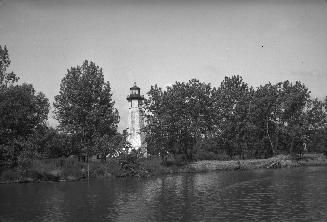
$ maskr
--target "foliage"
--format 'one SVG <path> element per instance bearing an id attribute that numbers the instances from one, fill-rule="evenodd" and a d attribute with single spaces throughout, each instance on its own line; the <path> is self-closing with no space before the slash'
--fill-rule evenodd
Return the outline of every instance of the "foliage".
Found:
<path id="1" fill-rule="evenodd" d="M 258 158 L 263 157 L 267 158 L 280 153 L 297 153 L 301 154 L 307 150 L 312 151 L 320 144 L 320 150 L 324 150 L 326 146 L 323 134 L 326 130 L 327 121 L 326 102 L 310 98 L 310 92 L 306 86 L 300 82 L 293 83 L 286 81 L 273 84 L 269 83 L 254 89 L 244 82 L 241 76 L 231 76 L 224 79 L 218 88 L 213 88 L 208 84 L 193 79 L 186 83 L 178 82 L 164 90 L 156 85 L 151 87 L 143 108 L 147 118 L 147 124 L 145 128 L 148 150 L 150 154 L 160 155 L 164 160 L 168 155 L 183 155 L 187 160 L 198 159 L 213 159 L 217 155 L 223 156 L 227 155 L 231 158 Z"/>
<path id="2" fill-rule="evenodd" d="M 116 157 L 128 150 L 129 150 L 130 145 L 127 140 L 127 132 L 125 131 L 121 134 L 117 132 L 115 135 L 110 136 L 106 134 L 107 135 L 99 136 L 95 137 L 95 143 L 94 141 L 96 153 L 100 155 L 102 160 L 106 161 L 107 157 Z"/>
<path id="3" fill-rule="evenodd" d="M 147 124 L 144 129 L 149 158 L 145 158 L 137 151 L 128 152 L 132 147 L 127 141 L 127 132 L 119 133 L 117 127 L 119 116 L 112 98 L 110 83 L 104 81 L 103 70 L 92 62 L 84 61 L 82 65 L 70 68 L 61 82 L 59 94 L 54 98 L 55 117 L 59 122 L 59 127 L 55 129 L 46 125 L 50 106 L 45 94 L 36 91 L 32 85 L 27 83 L 19 83 L 19 77 L 9 69 L 11 61 L 6 46 L 0 46 L 0 168 L 16 167 L 13 171 L 7 170 L 4 177 L 14 179 L 22 176 L 42 179 L 79 178 L 85 176 L 86 163 L 79 162 L 74 156 L 83 155 L 90 156 L 96 154 L 101 156 L 102 161 L 89 163 L 91 176 L 102 176 L 110 174 L 122 176 L 147 176 L 168 170 L 163 165 L 182 165 L 193 160 L 215 159 L 222 160 L 269 157 L 281 154 L 302 154 L 306 152 L 323 152 L 327 156 L 327 96 L 324 101 L 310 97 L 310 90 L 302 83 L 285 81 L 274 84 L 268 83 L 255 89 L 247 84 L 240 75 L 225 77 L 219 86 L 215 87 L 193 78 L 187 82 L 178 82 L 164 89 L 152 85 L 141 111 L 146 115 Z"/>
<path id="4" fill-rule="evenodd" d="M 55 117 L 59 122 L 59 129 L 63 132 L 76 138 L 80 146 L 81 151 L 90 155 L 95 153 L 94 146 L 96 137 L 102 137 L 107 134 L 109 138 L 115 135 L 117 131 L 117 124 L 119 120 L 118 112 L 114 107 L 114 102 L 112 98 L 110 83 L 104 81 L 102 69 L 97 66 L 92 62 L 88 62 L 87 60 L 83 62 L 82 66 L 72 67 L 61 81 L 59 95 L 55 96 L 55 100 L 54 104 L 55 110 Z"/>
<path id="5" fill-rule="evenodd" d="M 46 121 L 49 110 L 49 104 L 48 100 L 42 92 L 37 93 L 31 84 L 24 83 L 20 85 L 17 82 L 19 78 L 12 72 L 7 72 L 10 62 L 7 48 L 0 47 L 0 156 L 1 165 L 16 165 L 23 162 L 25 158 L 37 148 L 30 137 L 41 127 L 44 126 Z"/>
<path id="6" fill-rule="evenodd" d="M 232 76 L 231 78 L 225 77 L 220 86 L 214 91 L 213 95 L 214 107 L 216 111 L 215 118 L 214 118 L 216 127 L 215 131 L 220 143 L 224 150 L 229 156 L 240 155 L 244 155 L 249 145 L 248 142 L 249 142 L 248 138 L 252 135 L 254 127 L 252 122 L 250 113 L 252 108 L 253 89 L 248 86 L 248 84 L 243 81 L 242 77 L 238 76 Z"/>
<path id="7" fill-rule="evenodd" d="M 127 176 L 144 177 L 149 176 L 149 171 L 142 166 L 141 162 L 143 154 L 140 151 L 132 150 L 132 152 L 128 153 L 124 153 L 119 156 L 118 161 L 119 159 L 120 169 L 121 169 L 119 175 L 116 176 Z"/>
<path id="8" fill-rule="evenodd" d="M 7 69 L 9 68 L 11 61 L 9 57 L 9 55 L 7 47 L 5 46 L 2 48 L 1 44 L 0 47 L 0 88 L 7 87 L 10 83 L 10 85 L 18 81 L 19 79 L 19 77 L 13 72 L 8 72 Z"/>
<path id="9" fill-rule="evenodd" d="M 15 137 L 25 137 L 33 132 L 37 126 L 45 124 L 49 110 L 49 103 L 47 98 L 41 93 L 36 93 L 32 85 L 28 84 L 21 84 L 23 85 L 10 86 L 4 90 L 0 92 L 0 109 L 1 143 L 11 139 Z"/>
<path id="10" fill-rule="evenodd" d="M 181 153 L 185 154 L 188 159 L 192 159 L 193 152 L 193 148 L 198 138 L 205 136 L 208 131 L 212 130 L 212 114 L 211 88 L 210 84 L 202 83 L 195 79 L 193 79 L 186 83 L 176 82 L 173 86 L 169 87 L 164 91 L 156 85 L 147 93 L 149 97 L 145 102 L 145 106 L 144 107 L 147 119 L 147 125 L 144 130 L 146 134 L 145 140 L 148 145 L 148 152 L 151 154 L 158 154 L 165 158 L 169 152 L 175 155 Z"/>

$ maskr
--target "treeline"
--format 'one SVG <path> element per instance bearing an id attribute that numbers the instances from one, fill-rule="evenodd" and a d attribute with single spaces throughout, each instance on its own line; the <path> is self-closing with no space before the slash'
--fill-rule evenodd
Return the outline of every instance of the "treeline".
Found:
<path id="1" fill-rule="evenodd" d="M 306 149 L 310 152 L 326 152 L 327 143 L 326 116 L 327 101 L 311 99 L 309 90 L 300 82 L 292 83 L 288 81 L 273 84 L 269 83 L 255 89 L 244 82 L 240 76 L 226 77 L 219 87 L 213 87 L 209 84 L 193 79 L 188 82 L 178 82 L 164 89 L 155 86 L 151 87 L 143 107 L 147 122 L 144 129 L 147 148 L 150 155 L 160 156 L 164 161 L 171 157 L 181 157 L 185 160 L 231 158 L 265 158 L 281 153 L 303 153 Z M 20 83 L 18 74 L 9 71 L 10 60 L 7 48 L 0 46 L 0 168 L 28 168 L 32 159 L 47 159 L 74 156 L 88 158 L 93 155 L 98 155 L 105 161 L 107 156 L 116 156 L 120 155 L 122 162 L 131 162 L 125 152 L 130 149 L 126 131 L 119 133 L 117 129 L 119 114 L 113 101 L 110 83 L 104 81 L 103 70 L 92 62 L 84 61 L 81 66 L 71 67 L 62 79 L 59 92 L 54 99 L 54 118 L 60 123 L 56 129 L 47 125 L 50 107 L 49 101 L 43 93 L 37 92 L 31 84 Z"/>
<path id="2" fill-rule="evenodd" d="M 236 158 L 266 158 L 279 154 L 301 154 L 306 151 L 311 152 L 327 152 L 327 98 L 323 101 L 311 98 L 309 89 L 301 82 L 292 83 L 288 81 L 280 82 L 276 84 L 268 83 L 255 89 L 247 84 L 240 75 L 224 78 L 219 87 L 213 87 L 209 84 L 193 79 L 187 82 L 178 82 L 164 89 L 153 85 L 148 93 L 148 98 L 145 102 L 144 109 L 147 119 L 147 125 L 144 130 L 149 153 L 161 156 L 165 160 L 169 155 L 180 156 L 187 160 L 199 159 Z"/>
<path id="3" fill-rule="evenodd" d="M 93 155 L 97 154 L 104 160 L 107 155 L 114 155 L 124 148 L 129 146 L 126 140 L 126 133 L 121 134 L 117 130 L 117 125 L 119 121 L 119 115 L 117 110 L 115 109 L 109 82 L 104 81 L 102 70 L 92 62 L 84 61 L 82 65 L 68 69 L 66 74 L 61 82 L 59 94 L 55 96 L 54 109 L 54 117 L 59 121 L 59 126 L 56 128 L 49 127 L 46 122 L 48 118 L 50 107 L 49 101 L 43 93 L 35 91 L 34 87 L 30 84 L 26 83 L 20 83 L 18 75 L 13 72 L 8 71 L 11 62 L 7 48 L 0 46 L 0 168 L 5 168 L 20 167 L 27 168 L 33 159 L 45 159 L 63 157 L 68 157 L 72 155 L 83 157 L 84 160 Z"/>

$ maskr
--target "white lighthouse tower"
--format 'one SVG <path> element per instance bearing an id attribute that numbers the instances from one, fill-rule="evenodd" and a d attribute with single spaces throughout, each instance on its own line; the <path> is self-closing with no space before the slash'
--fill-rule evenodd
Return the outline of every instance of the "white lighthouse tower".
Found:
<path id="1" fill-rule="evenodd" d="M 145 97 L 140 95 L 140 89 L 141 88 L 137 87 L 135 81 L 133 87 L 130 88 L 130 95 L 127 96 L 127 99 L 130 105 L 129 109 L 128 120 L 128 136 L 127 140 L 131 145 L 133 149 L 137 150 L 141 149 L 141 150 L 146 156 L 146 151 L 144 147 L 143 146 L 143 135 L 141 131 L 141 130 L 144 126 L 144 117 L 140 108 L 140 107 L 143 103 L 144 98 Z"/>

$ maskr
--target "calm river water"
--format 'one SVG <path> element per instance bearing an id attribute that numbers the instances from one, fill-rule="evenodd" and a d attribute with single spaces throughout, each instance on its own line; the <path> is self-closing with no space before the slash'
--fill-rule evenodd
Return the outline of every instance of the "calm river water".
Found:
<path id="1" fill-rule="evenodd" d="M 238 171 L 175 175 L 152 179 L 143 180 L 131 179 L 104 179 L 67 183 L 12 184 L 0 185 L 0 221 L 268 221 L 327 221 L 327 167 L 307 167 L 303 168 L 268 170 Z"/>

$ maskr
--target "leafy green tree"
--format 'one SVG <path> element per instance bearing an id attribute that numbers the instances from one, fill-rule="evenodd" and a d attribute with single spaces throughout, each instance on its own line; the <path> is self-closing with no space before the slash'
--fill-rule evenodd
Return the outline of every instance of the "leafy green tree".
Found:
<path id="1" fill-rule="evenodd" d="M 262 149 L 256 149 L 256 153 L 263 153 L 267 156 L 273 155 L 277 154 L 278 138 L 278 127 L 277 123 L 280 118 L 278 114 L 281 112 L 281 106 L 279 89 L 278 85 L 273 85 L 270 83 L 264 85 L 257 88 L 254 95 L 253 106 L 252 110 L 253 120 L 256 127 L 256 135 L 254 139 L 257 139 L 257 147 Z"/>
<path id="2" fill-rule="evenodd" d="M 151 87 L 150 91 L 147 93 L 149 98 L 145 100 L 144 107 L 144 113 L 146 117 L 147 122 L 146 126 L 143 130 L 145 133 L 145 141 L 147 144 L 147 150 L 149 154 L 154 155 L 160 155 L 164 160 L 170 151 L 174 152 L 170 148 L 170 141 L 169 126 L 166 122 L 165 115 L 166 117 L 165 108 L 166 104 L 164 100 L 164 93 L 162 89 L 156 85 Z"/>
<path id="3" fill-rule="evenodd" d="M 306 147 L 308 151 L 325 152 L 327 153 L 327 112 L 325 107 L 325 103 L 321 101 L 317 99 L 309 100 L 309 101 L 305 110 L 304 117 L 305 125 L 304 132 L 306 137 L 304 142 Z"/>
<path id="4" fill-rule="evenodd" d="M 302 153 L 304 145 L 307 142 L 310 125 L 314 121 L 314 118 L 308 116 L 310 108 L 310 93 L 304 84 L 297 82 L 294 84 L 288 81 L 284 81 L 273 85 L 269 83 L 263 86 L 261 86 L 256 90 L 254 100 L 255 124 L 257 127 L 257 137 L 263 146 L 261 151 L 268 152 L 269 156 L 274 155 L 281 152 L 292 153 L 295 151 Z"/>
<path id="5" fill-rule="evenodd" d="M 206 153 L 227 154 L 232 158 L 236 156 L 243 158 L 256 157 L 268 157 L 282 153 L 303 153 L 305 147 L 314 150 L 312 146 L 320 147 L 319 150 L 324 150 L 325 139 L 323 139 L 326 131 L 326 101 L 322 102 L 316 99 L 310 100 L 310 92 L 306 86 L 300 82 L 293 83 L 286 81 L 275 84 L 269 83 L 254 89 L 244 82 L 241 76 L 231 76 L 224 79 L 218 88 L 213 88 L 208 84 L 202 83 L 197 80 L 191 80 L 187 83 L 178 82 L 164 90 L 155 85 L 150 90 L 144 106 L 147 122 L 145 129 L 148 148 L 148 153 L 160 155 L 164 158 L 169 154 L 184 154 L 187 159 L 192 159 L 192 155 L 198 152 L 200 156 L 205 157 Z"/>
<path id="6" fill-rule="evenodd" d="M 10 62 L 7 47 L 1 48 L 0 46 L 0 147 L 1 163 L 7 165 L 13 165 L 17 164 L 18 158 L 21 153 L 26 151 L 36 150 L 34 145 L 31 145 L 33 141 L 28 138 L 35 133 L 40 127 L 45 126 L 49 110 L 49 104 L 48 100 L 42 92 L 37 93 L 31 84 L 22 83 L 20 86 L 17 82 L 19 78 L 12 72 L 7 72 Z"/>
<path id="7" fill-rule="evenodd" d="M 145 112 L 147 115 L 147 126 L 145 127 L 146 137 L 145 139 L 150 149 L 149 153 L 159 153 L 163 158 L 169 153 L 174 155 L 179 154 L 185 155 L 187 159 L 193 159 L 194 147 L 198 139 L 205 136 L 207 132 L 211 130 L 213 122 L 211 118 L 212 106 L 211 99 L 210 99 L 212 91 L 210 84 L 201 83 L 199 80 L 193 79 L 186 83 L 177 82 L 173 85 L 169 87 L 164 91 L 157 86 L 151 87 L 151 89 L 148 93 L 148 98 L 145 102 Z"/>
<path id="8" fill-rule="evenodd" d="M 76 143 L 76 139 L 71 135 L 61 132 L 60 133 L 57 129 L 50 127 L 44 127 L 43 129 L 39 130 L 37 134 L 34 135 L 35 139 L 34 140 L 39 144 L 40 148 L 40 154 L 41 152 L 43 158 L 49 158 L 68 157 L 71 155 L 78 155 L 79 153 L 78 146 Z"/>
<path id="9" fill-rule="evenodd" d="M 243 81 L 242 77 L 237 75 L 238 76 L 226 77 L 221 84 L 213 94 L 214 106 L 216 111 L 215 122 L 218 137 L 222 144 L 226 152 L 230 156 L 239 155 L 244 157 L 245 152 L 249 149 L 248 138 L 253 126 L 249 113 L 251 111 L 252 103 L 253 89 L 248 86 L 248 84 Z"/>
<path id="10" fill-rule="evenodd" d="M 32 85 L 23 83 L 25 84 L 20 85 L 10 86 L 7 89 L 0 92 L 0 139 L 2 143 L 13 138 L 18 137 L 25 137 L 29 135 L 35 131 L 36 126 L 40 125 L 45 124 L 49 110 L 49 104 L 48 100 L 43 93 L 36 93 Z"/>
<path id="11" fill-rule="evenodd" d="M 116 157 L 123 153 L 124 153 L 131 148 L 131 146 L 127 140 L 128 133 L 125 131 L 122 133 L 118 133 L 112 136 L 106 135 L 95 137 L 95 147 L 97 154 L 100 154 L 102 161 L 105 162 L 107 156 L 112 157 Z"/>
<path id="12" fill-rule="evenodd" d="M 59 95 L 55 96 L 55 100 L 54 104 L 55 110 L 55 117 L 59 122 L 59 129 L 64 132 L 78 139 L 82 152 L 90 155 L 95 153 L 94 144 L 94 138 L 97 137 L 107 135 L 111 137 L 115 135 L 117 131 L 117 125 L 119 121 L 119 115 L 117 110 L 114 106 L 115 103 L 112 98 L 110 83 L 104 81 L 102 69 L 94 63 L 86 61 L 80 66 L 70 68 L 61 82 Z"/>
<path id="13" fill-rule="evenodd" d="M 7 68 L 8 69 L 9 68 L 11 61 L 9 57 L 9 55 L 7 47 L 5 46 L 2 48 L 1 44 L 0 46 L 0 86 L 1 88 L 5 87 L 9 84 L 12 84 L 18 81 L 20 79 L 12 72 L 8 72 Z"/>
<path id="14" fill-rule="evenodd" d="M 13 164 L 17 163 L 17 158 L 22 149 L 21 145 L 24 141 L 28 141 L 30 136 L 36 133 L 37 128 L 46 124 L 47 117 L 49 110 L 49 103 L 47 98 L 41 93 L 36 93 L 32 85 L 26 84 L 21 85 L 11 86 L 4 91 L 0 91 L 0 144 L 2 144 L 1 155 L 1 159 L 9 164 Z M 20 141 L 18 143 L 14 141 Z"/>
<path id="15" fill-rule="evenodd" d="M 281 106 L 280 111 L 278 114 L 278 129 L 280 129 L 284 135 L 284 138 L 288 138 L 284 142 L 288 145 L 290 154 L 292 154 L 297 145 L 297 147 L 302 147 L 303 142 L 305 142 L 305 132 L 306 124 L 305 109 L 310 97 L 310 92 L 306 86 L 300 82 L 297 81 L 295 84 L 291 83 L 288 81 L 284 81 L 283 83 L 279 83 L 280 93 L 280 101 Z M 287 145 L 285 148 L 287 149 Z"/>

